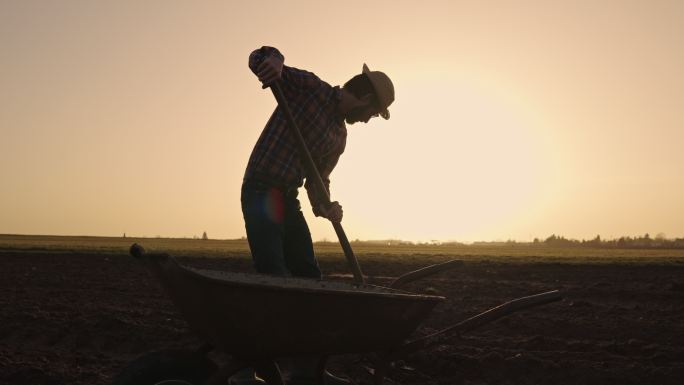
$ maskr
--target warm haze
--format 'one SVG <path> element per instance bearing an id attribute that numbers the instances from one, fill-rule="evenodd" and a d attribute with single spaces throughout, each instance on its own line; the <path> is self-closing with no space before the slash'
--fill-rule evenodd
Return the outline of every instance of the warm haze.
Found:
<path id="1" fill-rule="evenodd" d="M 17 0 L 0 2 L 0 233 L 87 235 L 194 236 L 206 231 L 211 238 L 236 238 L 245 235 L 239 200 L 241 179 L 252 147 L 276 103 L 247 68 L 248 53 L 264 44 L 280 48 L 288 65 L 312 71 L 335 86 L 361 71 L 363 62 L 390 75 L 397 89 L 391 120 L 349 125 L 348 146 L 332 176 L 331 195 L 345 207 L 344 226 L 350 239 L 460 240 L 530 239 L 555 233 L 575 238 L 665 233 L 669 237 L 684 237 L 684 30 L 684 1 L 575 1 L 463 2 L 459 1 L 237 2 L 128 1 L 114 2 Z M 302 199 L 314 239 L 335 239 L 330 223 L 312 216 L 307 200 Z"/>

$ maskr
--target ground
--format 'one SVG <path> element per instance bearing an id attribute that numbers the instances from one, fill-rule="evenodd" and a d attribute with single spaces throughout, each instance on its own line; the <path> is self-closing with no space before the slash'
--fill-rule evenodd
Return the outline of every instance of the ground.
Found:
<path id="1" fill-rule="evenodd" d="M 437 307 L 415 334 L 420 335 L 442 328 L 511 299 L 559 288 L 566 293 L 563 301 L 515 314 L 442 345 L 415 354 L 396 364 L 389 376 L 392 384 L 680 384 L 684 375 L 684 263 L 575 263 L 491 260 L 465 258 L 465 264 L 450 272 L 411 284 L 410 291 L 435 293 L 448 297 L 447 301 Z M 0 251 L 0 384 L 59 384 L 88 385 L 105 384 L 132 359 L 146 352 L 161 349 L 199 346 L 201 342 L 192 334 L 162 290 L 142 266 L 129 256 L 121 254 L 61 253 L 25 250 L 20 252 Z M 368 258 L 362 265 L 372 282 L 387 285 L 392 278 L 424 265 L 418 256 L 400 264 L 383 262 L 382 258 Z M 332 360 L 331 367 L 365 384 L 370 382 L 368 370 L 372 365 L 362 356 L 344 356 Z M 183 263 L 206 268 L 252 271 L 248 257 L 225 259 L 195 257 L 182 259 Z M 322 268 L 328 276 L 347 272 L 342 260 L 323 259 Z"/>

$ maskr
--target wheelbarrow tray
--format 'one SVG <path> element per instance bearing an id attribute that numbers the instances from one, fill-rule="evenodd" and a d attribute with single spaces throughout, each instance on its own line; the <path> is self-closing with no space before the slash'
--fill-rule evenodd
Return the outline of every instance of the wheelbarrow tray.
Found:
<path id="1" fill-rule="evenodd" d="M 166 254 L 144 254 L 143 259 L 147 267 L 158 279 L 193 331 L 209 343 L 218 347 L 226 353 L 245 358 L 267 358 L 308 354 L 325 355 L 383 351 L 402 344 L 437 304 L 443 301 L 445 297 L 414 294 L 384 287 L 346 283 L 197 269 L 180 265 L 174 258 Z"/>

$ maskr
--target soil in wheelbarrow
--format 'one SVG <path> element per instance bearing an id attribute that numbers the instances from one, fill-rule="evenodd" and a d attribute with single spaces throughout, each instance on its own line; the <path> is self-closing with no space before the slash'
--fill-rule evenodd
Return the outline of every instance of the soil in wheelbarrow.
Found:
<path id="1" fill-rule="evenodd" d="M 392 384 L 681 384 L 684 377 L 684 271 L 683 265 L 518 263 L 473 261 L 440 276 L 411 284 L 411 291 L 436 293 L 448 297 L 422 325 L 417 334 L 424 335 L 513 298 L 557 288 L 568 291 L 564 301 L 514 314 L 444 345 L 416 353 L 397 363 L 389 375 Z M 140 265 L 123 255 L 44 254 L 24 253 L 0 253 L 0 384 L 61 384 L 88 385 L 107 384 L 113 375 L 135 357 L 148 351 L 171 348 L 195 347 L 200 344 L 157 284 Z M 372 366 L 362 355 L 337 357 L 331 364 L 332 368 L 368 384 Z M 376 277 L 374 283 L 388 284 L 392 278 L 422 265 L 392 265 L 370 262 L 364 264 L 365 273 Z M 199 267 L 251 271 L 248 258 L 227 260 L 194 258 L 182 262 Z M 326 273 L 344 273 L 344 264 L 322 264 Z"/>

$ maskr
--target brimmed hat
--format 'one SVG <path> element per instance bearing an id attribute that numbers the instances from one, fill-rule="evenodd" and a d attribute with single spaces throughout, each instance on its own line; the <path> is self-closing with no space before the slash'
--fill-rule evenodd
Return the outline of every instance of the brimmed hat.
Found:
<path id="1" fill-rule="evenodd" d="M 364 62 L 362 71 L 370 81 L 375 91 L 381 110 L 380 115 L 385 119 L 389 119 L 390 115 L 387 109 L 394 100 L 394 86 L 390 79 L 385 73 L 378 71 L 370 71 L 367 65 Z"/>

